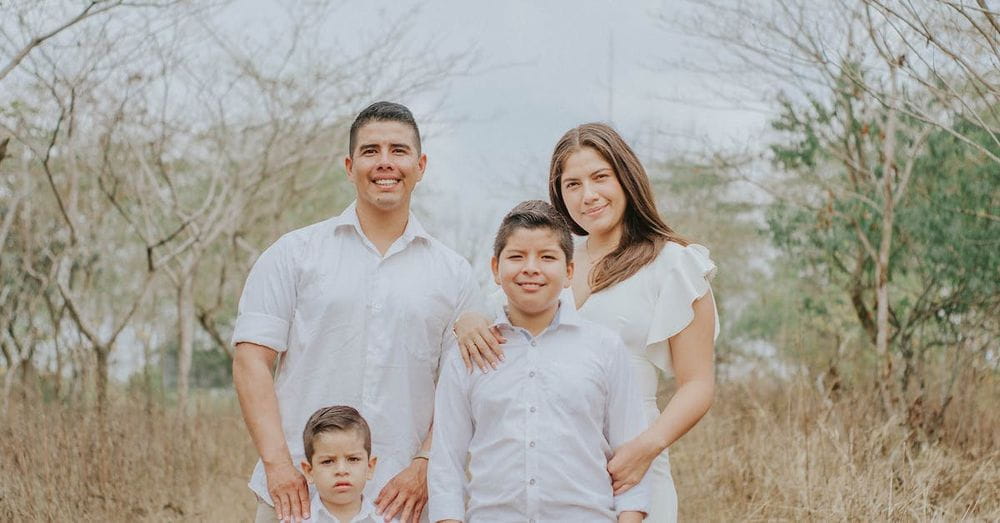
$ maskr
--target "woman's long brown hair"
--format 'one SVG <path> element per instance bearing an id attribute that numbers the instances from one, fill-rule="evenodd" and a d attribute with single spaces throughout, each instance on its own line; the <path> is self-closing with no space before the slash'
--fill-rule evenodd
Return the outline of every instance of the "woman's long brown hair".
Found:
<path id="1" fill-rule="evenodd" d="M 614 129 L 603 123 L 587 123 L 570 130 L 559 140 L 553 152 L 550 166 L 549 193 L 551 202 L 572 227 L 574 233 L 586 236 L 587 232 L 574 221 L 568 211 L 561 193 L 561 178 L 565 161 L 574 153 L 586 147 L 592 148 L 611 165 L 628 201 L 623 216 L 623 230 L 618 246 L 592 267 L 588 279 L 592 292 L 597 292 L 627 279 L 654 260 L 664 245 L 671 241 L 687 246 L 688 242 L 667 225 L 659 215 L 646 172 L 634 152 Z"/>

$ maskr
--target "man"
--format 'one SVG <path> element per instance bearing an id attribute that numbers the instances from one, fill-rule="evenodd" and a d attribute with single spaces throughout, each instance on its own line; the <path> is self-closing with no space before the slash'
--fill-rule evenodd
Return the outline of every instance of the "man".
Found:
<path id="1" fill-rule="evenodd" d="M 436 373 L 442 347 L 457 312 L 480 304 L 479 291 L 467 261 L 427 234 L 409 210 L 411 193 L 424 174 L 427 159 L 421 150 L 419 131 L 410 110 L 396 103 L 378 102 L 361 111 L 351 127 L 345 170 L 357 193 L 357 200 L 338 216 L 284 235 L 260 256 L 247 278 L 234 331 L 234 381 L 245 421 L 260 457 L 248 486 L 259 496 L 257 520 L 297 520 L 310 517 L 307 482 L 295 465 L 304 458 L 300 435 L 310 414 L 321 407 L 339 403 L 357 408 L 370 423 L 378 466 L 364 493 L 386 520 L 417 521 L 427 501 L 426 473 Z"/>

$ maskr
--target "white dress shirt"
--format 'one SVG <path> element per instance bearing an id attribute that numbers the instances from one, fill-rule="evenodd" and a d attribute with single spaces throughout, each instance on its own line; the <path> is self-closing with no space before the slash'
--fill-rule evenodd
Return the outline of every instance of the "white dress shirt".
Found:
<path id="1" fill-rule="evenodd" d="M 581 318 L 571 303 L 563 301 L 553 323 L 535 338 L 526 330 L 511 326 L 506 314 L 498 314 L 497 323 L 506 338 L 504 363 L 495 371 L 468 373 L 456 347 L 447 348 L 436 398 L 433 442 L 428 475 L 430 495 L 429 506 L 431 522 L 449 519 L 468 521 L 565 521 L 569 522 L 614 521 L 622 511 L 646 511 L 649 500 L 645 481 L 619 496 L 614 496 L 606 466 L 615 449 L 640 433 L 647 427 L 631 376 L 627 354 L 620 337 L 608 329 Z"/>
<path id="2" fill-rule="evenodd" d="M 363 233 L 353 203 L 341 215 L 284 235 L 260 255 L 249 275 L 239 305 L 232 343 L 250 342 L 271 348 L 281 354 L 274 384 L 285 438 L 295 466 L 304 458 L 302 432 L 309 416 L 320 407 L 341 404 L 357 407 L 372 429 L 372 454 L 379 459 L 373 480 L 367 483 L 364 496 L 373 500 L 386 483 L 408 465 L 428 433 L 432 418 L 435 383 L 443 343 L 454 337 L 449 328 L 460 310 L 481 308 L 480 291 L 467 261 L 428 234 L 411 213 L 405 231 L 382 256 Z M 271 505 L 262 462 L 258 461 L 248 486 Z"/>
<path id="3" fill-rule="evenodd" d="M 363 498 L 359 513 L 349 521 L 340 521 L 327 510 L 318 494 L 314 494 L 311 499 L 310 510 L 310 518 L 307 523 L 382 523 L 383 519 L 377 516 L 375 512 L 374 506 L 369 503 L 367 498 Z"/>

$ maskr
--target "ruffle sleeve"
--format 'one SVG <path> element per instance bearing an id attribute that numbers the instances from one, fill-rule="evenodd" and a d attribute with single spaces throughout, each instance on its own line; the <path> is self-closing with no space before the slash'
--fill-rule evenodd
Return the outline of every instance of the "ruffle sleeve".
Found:
<path id="1" fill-rule="evenodd" d="M 693 302 L 706 295 L 710 289 L 710 282 L 717 272 L 717 267 L 710 257 L 709 249 L 701 245 L 691 244 L 686 247 L 671 243 L 665 246 L 656 261 L 658 265 L 656 275 L 659 286 L 659 293 L 654 304 L 652 317 L 646 341 L 646 351 L 648 359 L 657 367 L 666 372 L 671 372 L 671 365 L 668 344 L 664 342 L 684 329 L 694 318 Z M 719 323 L 717 309 L 715 319 L 715 338 L 719 333 Z"/>

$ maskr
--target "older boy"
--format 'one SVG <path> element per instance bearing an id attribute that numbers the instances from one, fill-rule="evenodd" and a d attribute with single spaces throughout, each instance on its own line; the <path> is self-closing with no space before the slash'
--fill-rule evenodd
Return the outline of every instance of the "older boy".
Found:
<path id="1" fill-rule="evenodd" d="M 371 453 L 371 436 L 369 426 L 357 410 L 348 406 L 332 406 L 319 409 L 309 419 L 303 432 L 303 444 L 306 458 L 301 462 L 302 470 L 309 483 L 314 485 L 317 491 L 311 502 L 311 521 L 318 523 L 375 523 L 374 509 L 362 493 L 367 482 L 372 479 L 377 460 Z"/>
<path id="2" fill-rule="evenodd" d="M 479 290 L 467 261 L 429 235 L 410 212 L 410 197 L 426 166 L 416 122 L 406 106 L 380 101 L 361 111 L 351 127 L 345 169 L 358 197 L 341 215 L 286 234 L 261 254 L 247 278 L 233 335 L 236 348 L 233 367 L 234 382 L 246 425 L 260 456 L 248 486 L 259 496 L 257 521 L 298 520 L 310 517 L 307 481 L 294 465 L 302 460 L 301 431 L 309 415 L 319 407 L 332 404 L 352 405 L 362 412 L 374 431 L 373 448 L 381 463 L 365 490 L 387 522 L 395 515 L 408 522 L 417 520 L 427 500 L 426 473 L 436 374 L 442 346 L 456 312 L 477 305 Z"/>
<path id="3" fill-rule="evenodd" d="M 551 204 L 531 200 L 515 207 L 504 219 L 495 238 L 492 266 L 494 277 L 507 296 L 507 310 L 500 312 L 496 322 L 507 339 L 505 364 L 493 372 L 468 374 L 456 346 L 448 349 L 437 391 L 433 443 L 429 471 L 431 521 L 642 521 L 648 502 L 647 486 L 642 483 L 615 497 L 606 467 L 615 449 L 645 429 L 640 400 L 633 386 L 624 344 L 614 332 L 580 318 L 572 303 L 560 303 L 560 292 L 570 285 L 573 270 L 571 237 L 568 226 Z M 469 478 L 465 475 L 467 454 Z"/>

